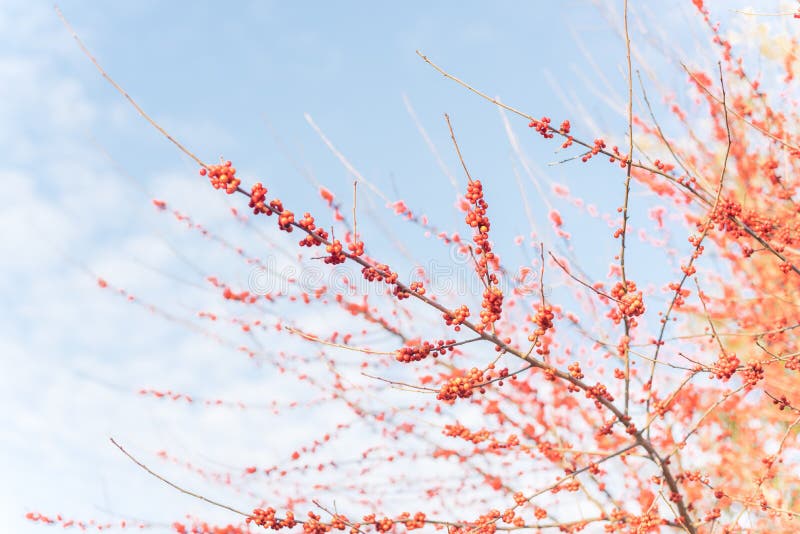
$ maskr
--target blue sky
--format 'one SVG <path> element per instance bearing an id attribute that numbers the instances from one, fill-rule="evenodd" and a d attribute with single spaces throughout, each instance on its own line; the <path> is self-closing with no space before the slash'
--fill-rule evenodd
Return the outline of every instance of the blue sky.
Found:
<path id="1" fill-rule="evenodd" d="M 122 515 L 158 522 L 193 512 L 225 520 L 225 516 L 148 479 L 107 443 L 115 435 L 146 457 L 166 447 L 190 459 L 203 441 L 202 455 L 234 460 L 270 454 L 242 421 L 219 412 L 165 407 L 137 397 L 137 388 L 152 386 L 261 402 L 272 377 L 255 374 L 246 358 L 98 288 L 93 275 L 180 314 L 218 305 L 218 294 L 196 288 L 206 275 L 221 273 L 244 284 L 249 269 L 152 208 L 151 198 L 160 198 L 258 255 L 265 246 L 230 218 L 231 202 L 198 177 L 196 166 L 159 135 L 103 80 L 71 39 L 48 2 L 9 0 L 0 4 L 0 30 L 6 37 L 0 51 L 0 171 L 4 192 L 0 197 L 0 255 L 3 259 L 0 304 L 6 312 L 0 326 L 0 403 L 0 469 L 4 473 L 0 498 L 0 531 L 40 531 L 22 518 L 27 511 L 116 520 Z M 551 180 L 610 211 L 618 204 L 622 175 L 609 166 L 547 165 L 566 157 L 534 136 L 520 119 L 508 118 L 547 197 L 540 196 L 510 146 L 499 110 L 438 75 L 414 54 L 419 49 L 452 73 L 534 115 L 571 120 L 590 139 L 601 133 L 623 140 L 626 119 L 612 104 L 624 102 L 624 51 L 612 5 L 599 9 L 589 1 L 453 2 L 397 4 L 250 2 L 62 2 L 63 12 L 109 73 L 162 125 L 208 162 L 222 156 L 235 161 L 244 176 L 260 179 L 288 204 L 321 210 L 323 204 L 295 164 L 344 199 L 349 199 L 352 178 L 306 121 L 306 113 L 352 164 L 391 199 L 404 199 L 440 227 L 464 232 L 451 183 L 419 132 L 408 106 L 428 133 L 449 173 L 464 186 L 442 114 L 449 113 L 472 173 L 485 181 L 502 249 L 512 250 L 513 236 L 531 234 L 513 171 L 520 172 L 542 240 L 562 247 L 546 223 L 549 204 L 563 211 L 575 247 L 591 259 L 583 266 L 600 280 L 617 246 L 605 227 L 549 194 Z M 650 62 L 640 66 L 648 84 L 676 85 L 683 77 L 654 51 L 665 39 L 691 60 L 701 33 L 688 2 L 648 2 L 635 13 L 662 26 L 634 32 Z M 404 226 L 361 187 L 363 210 L 380 213 L 375 220 L 362 214 L 362 231 L 379 253 L 392 254 L 393 244 L 376 230 L 385 225 L 420 258 L 442 253 L 413 227 Z M 303 436 L 302 423 L 286 434 Z M 640 215 L 652 204 L 645 198 Z M 320 315 L 314 321 L 337 321 Z"/>

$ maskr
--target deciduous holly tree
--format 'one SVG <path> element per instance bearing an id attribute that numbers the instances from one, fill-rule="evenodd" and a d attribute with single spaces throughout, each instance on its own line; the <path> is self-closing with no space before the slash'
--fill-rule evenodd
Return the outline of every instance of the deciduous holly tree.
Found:
<path id="1" fill-rule="evenodd" d="M 477 105 L 498 106 L 509 120 L 524 121 L 536 142 L 550 144 L 565 158 L 561 165 L 614 168 L 619 180 L 617 211 L 601 215 L 588 199 L 556 183 L 552 191 L 591 218 L 606 218 L 608 239 L 617 242 L 606 279 L 591 278 L 580 249 L 551 246 L 538 236 L 517 238 L 528 259 L 520 261 L 496 245 L 508 237 L 495 234 L 493 197 L 503 185 L 473 175 L 458 142 L 458 120 L 442 119 L 462 168 L 457 206 L 462 216 L 460 227 L 443 229 L 442 222 L 414 211 L 414 198 L 395 201 L 362 176 L 337 152 L 356 178 L 352 198 L 317 188 L 328 210 L 315 213 L 273 197 L 274 183 L 243 175 L 232 161 L 206 161 L 163 130 L 109 77 L 84 47 L 87 56 L 143 117 L 199 166 L 198 188 L 209 186 L 231 196 L 247 225 L 277 229 L 276 244 L 300 270 L 325 269 L 347 280 L 342 284 L 304 284 L 297 278 L 282 278 L 282 290 L 260 291 L 213 277 L 207 281 L 237 311 L 229 318 L 198 310 L 199 318 L 249 333 L 240 353 L 287 373 L 286 390 L 306 412 L 330 409 L 351 413 L 354 421 L 313 437 L 273 465 L 244 464 L 217 479 L 239 490 L 227 503 L 207 498 L 114 441 L 119 450 L 163 483 L 230 512 L 231 524 L 213 525 L 196 518 L 176 520 L 175 532 L 256 532 L 261 530 L 402 532 L 421 529 L 473 534 L 510 530 L 581 532 L 797 532 L 800 512 L 800 387 L 800 299 L 800 143 L 795 76 L 799 68 L 797 40 L 788 36 L 761 58 L 741 56 L 701 0 L 691 1 L 703 22 L 714 69 L 684 66 L 685 86 L 671 89 L 691 95 L 688 108 L 671 99 L 656 107 L 632 65 L 627 4 L 624 11 L 627 131 L 595 138 L 580 116 L 552 119 L 499 102 L 420 52 L 420 67 L 437 70 L 454 91 L 473 93 Z M 357 200 L 366 194 L 382 200 L 400 223 L 441 243 L 468 273 L 468 292 L 443 289 L 418 259 L 384 259 L 361 234 Z M 569 242 L 568 219 L 553 207 L 545 213 L 557 242 Z M 638 191 L 659 199 L 646 219 L 633 217 Z M 199 403 L 188 393 L 143 389 L 142 396 Z M 158 198 L 152 204 L 191 228 L 213 235 Z M 72 526 L 75 522 L 31 512 L 30 520 Z M 264 320 L 264 307 L 277 301 L 286 314 Z M 789 12 L 751 15 L 791 21 L 798 16 Z M 265 260 L 237 249 L 251 267 Z M 334 331 L 313 317 L 323 314 L 339 327 Z M 258 346 L 279 347 L 268 359 Z M 99 278 L 100 288 L 114 290 L 111 280 Z M 280 350 L 290 340 L 305 350 Z M 237 247 L 218 239 L 208 246 Z"/>

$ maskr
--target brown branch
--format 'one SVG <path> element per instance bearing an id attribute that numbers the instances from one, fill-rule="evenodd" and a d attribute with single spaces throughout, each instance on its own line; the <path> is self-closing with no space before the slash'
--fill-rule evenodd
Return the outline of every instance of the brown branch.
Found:
<path id="1" fill-rule="evenodd" d="M 252 517 L 251 514 L 244 512 L 225 504 L 212 500 L 192 491 L 186 489 L 170 481 L 152 470 L 143 463 L 137 459 L 122 446 L 112 437 L 109 441 L 114 445 L 133 462 L 148 473 L 173 488 L 180 492 L 210 504 L 215 506 L 235 513 L 248 518 Z"/>
<path id="2" fill-rule="evenodd" d="M 627 293 L 626 267 L 625 263 L 626 245 L 626 237 L 629 217 L 628 212 L 629 204 L 633 149 L 634 144 L 633 133 L 633 102 L 632 79 L 631 47 L 628 24 L 628 0 L 624 0 L 624 32 L 626 47 L 626 57 L 628 73 L 628 128 L 629 148 L 627 158 L 624 194 L 624 200 L 622 208 L 623 219 L 622 223 L 620 252 L 619 257 L 622 283 L 625 292 Z M 627 343 L 625 343 L 623 356 L 625 368 L 624 393 L 624 411 L 627 416 L 629 412 L 630 384 L 630 361 Z M 630 320 L 628 315 L 623 315 L 624 327 L 626 339 L 630 340 Z"/>
<path id="3" fill-rule="evenodd" d="M 185 154 L 191 158 L 203 168 L 208 166 L 173 137 L 145 112 L 127 92 L 110 77 L 84 44 L 63 14 L 58 5 L 55 5 L 54 8 L 58 16 L 70 33 L 82 51 L 90 60 L 100 73 L 134 108 L 137 112 L 180 150 Z"/>

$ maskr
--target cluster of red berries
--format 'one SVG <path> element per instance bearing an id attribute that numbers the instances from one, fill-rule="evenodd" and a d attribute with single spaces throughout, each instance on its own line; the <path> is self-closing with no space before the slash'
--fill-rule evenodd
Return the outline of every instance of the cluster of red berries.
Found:
<path id="1" fill-rule="evenodd" d="M 496 509 L 491 509 L 486 514 L 482 515 L 472 524 L 461 527 L 451 528 L 449 534 L 466 534 L 470 533 L 481 534 L 494 534 L 497 530 L 496 522 L 501 518 L 501 512 Z"/>
<path id="2" fill-rule="evenodd" d="M 254 214 L 264 213 L 271 214 L 271 210 L 266 203 L 266 197 L 268 190 L 259 181 L 252 186 L 250 196 L 249 207 L 253 209 Z"/>
<path id="3" fill-rule="evenodd" d="M 470 313 L 469 309 L 466 305 L 462 305 L 454 311 L 444 313 L 443 316 L 447 325 L 450 326 L 455 325 L 454 328 L 455 331 L 460 331 L 460 325 L 469 317 Z"/>
<path id="4" fill-rule="evenodd" d="M 756 210 L 743 208 L 739 202 L 732 198 L 719 200 L 716 208 L 710 215 L 711 221 L 716 225 L 717 229 L 730 234 L 735 240 L 748 234 L 744 228 L 748 228 L 763 239 L 769 239 L 775 241 L 773 248 L 778 252 L 782 252 L 786 246 L 796 246 L 800 241 L 800 233 L 796 224 L 788 227 L 777 218 Z M 738 219 L 743 224 L 737 224 Z M 791 270 L 791 265 L 786 268 Z"/>
<path id="5" fill-rule="evenodd" d="M 618 162 L 620 167 L 624 168 L 628 165 L 629 159 L 629 155 L 623 155 L 617 146 L 613 146 L 612 149 L 613 156 L 609 156 L 609 162 L 613 163 Z"/>
<path id="6" fill-rule="evenodd" d="M 490 329 L 500 318 L 502 312 L 503 292 L 496 286 L 498 282 L 497 277 L 494 273 L 489 274 L 489 261 L 495 259 L 488 233 L 490 228 L 490 222 L 487 215 L 488 205 L 484 198 L 482 183 L 478 180 L 471 180 L 468 185 L 466 199 L 470 206 L 465 219 L 468 225 L 476 230 L 472 240 L 478 246 L 477 253 L 481 255 L 477 261 L 476 271 L 479 277 L 487 277 L 487 284 L 483 294 L 480 330 Z"/>
<path id="7" fill-rule="evenodd" d="M 596 385 L 591 387 L 586 390 L 586 397 L 595 399 L 595 405 L 599 410 L 602 406 L 600 400 L 604 399 L 610 402 L 613 402 L 614 398 L 608 391 L 605 385 L 598 383 Z"/>
<path id="8" fill-rule="evenodd" d="M 667 519 L 661 518 L 658 512 L 658 507 L 650 507 L 640 516 L 631 515 L 627 519 L 625 529 L 631 532 L 655 532 L 659 531 L 661 526 L 667 524 Z"/>
<path id="9" fill-rule="evenodd" d="M 228 160 L 223 163 L 218 165 L 212 165 L 200 169 L 200 175 L 204 176 L 208 175 L 212 186 L 216 189 L 225 189 L 227 194 L 233 194 L 238 188 L 241 182 L 235 175 L 237 170 L 232 167 L 232 163 Z"/>
<path id="10" fill-rule="evenodd" d="M 736 372 L 740 364 L 740 361 L 735 353 L 723 351 L 714 365 L 713 370 L 714 377 L 723 381 L 726 381 L 732 377 Z"/>
<path id="11" fill-rule="evenodd" d="M 662 162 L 660 160 L 656 159 L 654 162 L 654 166 L 661 171 L 665 173 L 667 173 L 673 170 L 674 170 L 675 166 L 674 165 Z"/>
<path id="12" fill-rule="evenodd" d="M 486 214 L 488 205 L 484 198 L 483 194 L 482 183 L 478 180 L 469 181 L 466 197 L 467 201 L 473 206 L 468 211 L 465 220 L 469 226 L 476 229 L 476 233 L 472 240 L 481 248 L 478 252 L 491 253 L 491 245 L 488 234 L 490 226 L 490 222 Z"/>
<path id="13" fill-rule="evenodd" d="M 617 324 L 625 317 L 630 318 L 630 325 L 635 327 L 637 323 L 634 318 L 642 315 L 645 311 L 642 292 L 637 290 L 635 282 L 628 280 L 626 285 L 620 281 L 615 284 L 610 293 L 613 298 L 617 300 L 618 309 L 611 311 L 608 316 Z"/>
<path id="14" fill-rule="evenodd" d="M 606 148 L 606 144 L 603 139 L 595 139 L 593 146 L 590 152 L 587 153 L 581 158 L 582 162 L 586 162 L 590 160 L 594 156 L 598 154 L 602 150 Z"/>
<path id="15" fill-rule="evenodd" d="M 251 189 L 249 207 L 253 209 L 254 214 L 265 214 L 270 217 L 274 212 L 279 215 L 278 225 L 280 229 L 290 233 L 293 229 L 294 219 L 294 214 L 290 211 L 284 209 L 282 202 L 278 199 L 272 199 L 268 204 L 266 199 L 267 189 L 259 181 Z"/>
<path id="16" fill-rule="evenodd" d="M 413 281 L 415 282 L 411 282 L 409 286 L 410 290 L 414 292 L 419 295 L 424 295 L 426 292 L 425 288 L 423 287 L 423 283 L 418 281 Z"/>
<path id="17" fill-rule="evenodd" d="M 490 439 L 491 435 L 489 431 L 485 429 L 480 430 L 476 432 L 472 432 L 466 427 L 459 423 L 451 425 L 445 425 L 444 429 L 442 433 L 446 436 L 462 439 L 477 444 Z"/>
<path id="18" fill-rule="evenodd" d="M 676 309 L 680 307 L 685 304 L 685 300 L 692 292 L 688 289 L 682 288 L 679 283 L 674 283 L 674 282 L 669 284 L 668 288 L 671 290 L 676 292 L 673 305 Z"/>
<path id="19" fill-rule="evenodd" d="M 744 235 L 744 231 L 740 229 L 733 220 L 741 215 L 742 211 L 742 205 L 732 198 L 726 198 L 724 199 L 719 199 L 715 209 L 710 214 L 711 221 L 715 223 L 718 229 L 727 232 L 739 232 L 735 235 L 738 237 Z"/>
<path id="20" fill-rule="evenodd" d="M 747 364 L 742 374 L 744 383 L 748 387 L 752 387 L 765 378 L 765 371 L 761 362 L 754 361 Z"/>
<path id="21" fill-rule="evenodd" d="M 385 280 L 387 284 L 392 284 L 396 283 L 398 277 L 396 273 L 392 273 L 388 265 L 384 264 L 378 264 L 373 267 L 364 267 L 362 270 L 362 274 L 365 279 L 371 282 L 376 281 L 380 282 Z"/>
<path id="22" fill-rule="evenodd" d="M 409 298 L 412 292 L 416 294 L 421 295 L 425 293 L 424 289 L 421 282 L 412 282 L 409 288 L 404 287 L 398 283 L 398 274 L 391 271 L 388 265 L 384 264 L 376 264 L 378 265 L 365 267 L 362 270 L 362 275 L 366 280 L 371 282 L 376 281 L 380 282 L 382 281 L 389 285 L 394 286 L 392 293 L 398 300 L 403 300 Z"/>
<path id="23" fill-rule="evenodd" d="M 484 330 L 490 327 L 500 319 L 502 313 L 503 295 L 502 291 L 496 286 L 489 286 L 484 290 L 482 304 L 482 309 L 480 313 L 481 321 L 480 330 Z"/>
<path id="24" fill-rule="evenodd" d="M 321 516 L 312 512 L 308 512 L 308 519 L 303 524 L 303 530 L 304 534 L 326 534 L 335 528 L 338 530 L 344 530 L 346 525 L 339 516 L 335 523 L 335 525 L 333 520 L 330 524 L 327 524 L 320 522 Z M 351 530 L 357 532 L 356 528 Z"/>
<path id="25" fill-rule="evenodd" d="M 521 527 L 524 525 L 524 521 L 522 517 L 517 517 L 516 513 L 513 509 L 509 508 L 504 511 L 501 517 L 502 521 L 507 524 L 513 523 L 517 526 Z"/>
<path id="26" fill-rule="evenodd" d="M 300 241 L 298 245 L 309 247 L 318 246 L 322 244 L 323 240 L 327 240 L 329 236 L 327 231 L 322 228 L 316 227 L 314 217 L 310 215 L 310 213 L 306 212 L 303 218 L 298 221 L 297 225 L 308 232 L 310 233 Z"/>
<path id="27" fill-rule="evenodd" d="M 472 396 L 475 388 L 480 386 L 486 382 L 483 372 L 476 368 L 472 368 L 465 376 L 454 377 L 448 380 L 440 389 L 437 395 L 437 399 L 445 402 L 452 403 L 459 398 L 468 398 Z M 484 392 L 483 386 L 480 391 Z"/>
<path id="28" fill-rule="evenodd" d="M 297 524 L 292 511 L 287 511 L 285 518 L 279 520 L 276 516 L 276 512 L 272 507 L 264 509 L 257 508 L 253 510 L 250 517 L 248 517 L 246 521 L 248 524 L 252 522 L 261 527 L 276 530 L 284 528 L 292 528 Z"/>
<path id="29" fill-rule="evenodd" d="M 537 325 L 537 329 L 528 337 L 529 341 L 533 341 L 537 338 L 544 335 L 546 332 L 554 326 L 553 321 L 555 315 L 551 305 L 540 305 L 536 314 L 532 319 L 532 322 Z"/>
<path id="30" fill-rule="evenodd" d="M 293 228 L 292 226 L 295 221 L 293 212 L 284 209 L 279 212 L 278 223 L 280 229 L 288 232 L 292 232 Z"/>
<path id="31" fill-rule="evenodd" d="M 573 362 L 568 366 L 568 370 L 571 376 L 576 379 L 580 380 L 584 378 L 584 374 L 582 372 L 580 364 L 577 362 Z"/>
<path id="32" fill-rule="evenodd" d="M 426 514 L 422 512 L 416 512 L 412 518 L 409 512 L 404 512 L 397 517 L 397 522 L 403 522 L 407 530 L 411 530 L 420 529 L 424 527 L 426 523 Z"/>
<path id="33" fill-rule="evenodd" d="M 773 399 L 773 404 L 777 405 L 779 410 L 782 411 L 787 408 L 791 408 L 791 405 L 785 395 L 783 395 L 778 399 Z"/>
<path id="34" fill-rule="evenodd" d="M 377 532 L 388 532 L 392 529 L 394 525 L 394 521 L 392 519 L 385 517 L 381 519 L 376 519 L 375 514 L 371 514 L 367 516 L 364 516 L 363 521 L 373 524 Z"/>
<path id="35" fill-rule="evenodd" d="M 448 351 L 453 351 L 455 340 L 439 340 L 434 343 L 436 344 L 425 341 L 417 345 L 403 347 L 396 352 L 396 360 L 405 363 L 420 361 L 430 356 L 435 358 L 440 355 L 444 355 Z"/>
<path id="36" fill-rule="evenodd" d="M 396 284 L 393 289 L 392 294 L 399 300 L 403 300 L 409 298 L 411 295 L 411 293 L 400 286 Z"/>
<path id="37" fill-rule="evenodd" d="M 331 518 L 330 525 L 331 529 L 340 530 L 344 530 L 348 523 L 347 517 L 340 514 L 333 514 Z M 318 515 L 315 521 L 319 522 L 319 517 Z"/>
<path id="38" fill-rule="evenodd" d="M 345 262 L 347 258 L 346 254 L 343 251 L 343 247 L 341 243 L 338 239 L 334 239 L 330 244 L 326 245 L 326 251 L 329 255 L 324 258 L 324 263 L 334 265 L 341 264 Z"/>
<path id="39" fill-rule="evenodd" d="M 252 295 L 247 291 L 243 291 L 239 293 L 234 292 L 230 288 L 226 286 L 223 291 L 223 296 L 226 300 L 230 300 L 239 301 L 251 304 L 255 302 L 258 298 L 254 295 Z"/>
<path id="40" fill-rule="evenodd" d="M 531 120 L 528 126 L 535 129 L 543 138 L 548 139 L 553 138 L 555 134 L 551 133 L 551 129 L 552 129 L 550 125 L 551 119 L 547 117 L 543 117 L 539 120 L 535 119 Z M 568 121 L 564 121 L 567 122 L 567 130 L 568 132 L 569 125 Z M 563 122 L 562 125 L 563 128 Z"/>
<path id="41" fill-rule="evenodd" d="M 358 240 L 354 240 L 348 244 L 348 249 L 352 255 L 358 257 L 364 254 L 364 245 L 363 241 Z"/>

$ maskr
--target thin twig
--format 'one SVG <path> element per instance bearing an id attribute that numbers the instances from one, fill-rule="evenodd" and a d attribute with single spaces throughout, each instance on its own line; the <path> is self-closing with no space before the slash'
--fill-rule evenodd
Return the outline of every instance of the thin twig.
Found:
<path id="1" fill-rule="evenodd" d="M 353 205 L 352 209 L 353 217 L 353 238 L 354 242 L 358 242 L 357 222 L 356 218 L 357 196 L 357 187 L 358 181 L 354 179 L 353 184 Z"/>
<path id="2" fill-rule="evenodd" d="M 624 29 L 626 48 L 626 55 L 628 74 L 628 129 L 629 147 L 627 159 L 624 198 L 622 209 L 623 219 L 621 233 L 621 243 L 619 259 L 623 289 L 627 294 L 627 286 L 625 259 L 626 249 L 626 238 L 629 215 L 628 215 L 634 139 L 633 138 L 633 104 L 631 46 L 628 24 L 628 0 L 624 0 Z M 630 382 L 630 361 L 627 343 L 625 343 L 623 356 L 625 367 L 624 400 L 624 412 L 627 416 L 629 412 Z M 625 336 L 629 341 L 630 335 L 630 320 L 627 314 L 623 315 Z"/>
<path id="3" fill-rule="evenodd" d="M 444 116 L 448 126 L 451 138 L 455 147 L 459 160 L 464 170 L 470 184 L 473 180 L 466 165 L 464 160 L 454 133 L 454 132 L 449 116 L 445 112 Z"/>
<path id="4" fill-rule="evenodd" d="M 251 515 L 227 505 L 207 498 L 199 494 L 186 489 L 174 483 L 153 471 L 143 463 L 137 459 L 122 446 L 111 436 L 110 440 L 120 451 L 141 468 L 151 475 L 180 492 L 218 507 L 238 514 L 247 518 L 251 517 Z"/>
<path id="5" fill-rule="evenodd" d="M 612 296 L 600 290 L 586 282 L 578 278 L 571 273 L 566 266 L 559 261 L 553 254 L 552 252 L 548 251 L 548 253 L 553 261 L 570 277 L 574 280 L 592 291 L 600 296 L 615 302 L 619 302 L 619 300 Z"/>
<path id="6" fill-rule="evenodd" d="M 54 8 L 59 18 L 66 27 L 82 51 L 90 60 L 100 73 L 134 108 L 137 112 L 180 150 L 202 167 L 207 167 L 206 164 L 173 137 L 143 110 L 129 94 L 113 79 L 106 72 L 84 44 L 66 18 L 57 4 Z"/>

